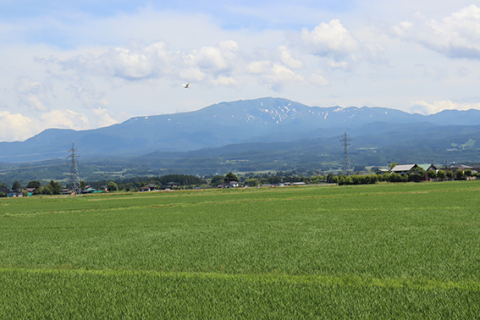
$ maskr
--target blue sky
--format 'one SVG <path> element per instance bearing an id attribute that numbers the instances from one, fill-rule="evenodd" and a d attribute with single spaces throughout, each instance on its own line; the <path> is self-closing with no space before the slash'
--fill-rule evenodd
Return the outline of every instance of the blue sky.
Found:
<path id="1" fill-rule="evenodd" d="M 327 1 L 132 1 L 58 1 L 0 0 L 0 141 L 24 140 L 48 128 L 89 129 L 118 123 L 134 116 L 193 111 L 218 102 L 271 96 L 286 98 L 313 106 L 379 106 L 426 114 L 435 113 L 445 109 L 480 109 L 480 5 L 472 1 L 416 1 L 388 2 L 376 0 Z M 191 89 L 184 90 L 181 83 L 192 82 Z"/>

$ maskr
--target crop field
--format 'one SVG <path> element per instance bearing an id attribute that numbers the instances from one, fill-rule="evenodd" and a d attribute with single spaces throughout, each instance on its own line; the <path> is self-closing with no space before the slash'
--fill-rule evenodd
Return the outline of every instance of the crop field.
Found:
<path id="1" fill-rule="evenodd" d="M 111 194 L 68 198 L 59 197 L 0 199 L 0 319 L 336 319 L 392 319 L 407 318 L 480 319 L 480 181 L 459 182 L 297 187 L 269 189 L 207 190 L 154 193 Z"/>

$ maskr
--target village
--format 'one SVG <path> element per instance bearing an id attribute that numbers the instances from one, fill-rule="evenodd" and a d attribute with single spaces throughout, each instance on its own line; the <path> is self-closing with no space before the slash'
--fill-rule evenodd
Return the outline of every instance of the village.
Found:
<path id="1" fill-rule="evenodd" d="M 43 188 L 39 181 L 31 181 L 24 189 L 16 182 L 10 190 L 4 183 L 0 187 L 0 197 L 23 197 L 41 194 L 71 195 L 82 194 L 91 194 L 120 191 L 135 192 L 169 191 L 189 189 L 222 188 L 270 188 L 296 186 L 311 184 L 337 184 L 341 185 L 350 184 L 369 184 L 379 182 L 430 182 L 437 181 L 470 180 L 477 179 L 480 171 L 480 164 L 470 165 L 457 164 L 446 167 L 437 168 L 434 164 L 399 164 L 393 163 L 390 168 L 373 168 L 371 172 L 366 171 L 353 174 L 349 172 L 345 174 L 341 172 L 332 172 L 312 178 L 296 177 L 298 181 L 287 181 L 278 176 L 274 176 L 270 179 L 250 179 L 240 176 L 240 178 L 230 173 L 223 177 L 221 183 L 214 179 L 202 185 L 191 185 L 187 183 L 169 182 L 165 184 L 147 183 L 142 183 L 137 187 L 126 187 L 120 188 L 114 181 L 95 187 L 83 184 L 80 189 L 76 192 L 70 188 L 63 186 L 58 182 L 50 181 Z"/>

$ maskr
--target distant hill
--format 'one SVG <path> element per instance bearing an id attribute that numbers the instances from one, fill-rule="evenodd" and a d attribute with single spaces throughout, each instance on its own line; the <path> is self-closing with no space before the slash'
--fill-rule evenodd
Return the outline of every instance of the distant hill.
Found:
<path id="1" fill-rule="evenodd" d="M 252 100 L 243 100 L 212 105 L 197 111 L 173 114 L 139 117 L 134 117 L 122 123 L 103 128 L 80 131 L 60 129 L 49 129 L 23 142 L 0 142 L 0 162 L 16 162 L 35 161 L 56 158 L 64 158 L 74 142 L 82 156 L 88 158 L 111 156 L 135 156 L 157 152 L 183 152 L 206 149 L 198 153 L 210 152 L 214 148 L 231 145 L 229 148 L 245 149 L 247 145 L 240 145 L 246 143 L 283 143 L 306 139 L 323 139 L 332 138 L 336 143 L 340 134 L 346 132 L 353 137 L 369 137 L 367 145 L 373 147 L 399 145 L 408 139 L 419 141 L 437 139 L 444 140 L 455 135 L 472 134 L 480 131 L 476 125 L 480 124 L 480 111 L 476 110 L 461 111 L 450 110 L 427 116 L 412 114 L 389 108 L 353 107 L 345 108 L 333 107 L 325 108 L 311 107 L 285 99 L 277 98 L 263 98 Z M 286 145 L 279 145 L 279 150 L 285 150 Z"/>

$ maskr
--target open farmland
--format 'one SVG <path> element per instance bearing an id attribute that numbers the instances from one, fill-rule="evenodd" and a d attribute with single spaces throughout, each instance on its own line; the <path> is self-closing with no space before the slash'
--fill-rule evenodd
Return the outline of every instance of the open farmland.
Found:
<path id="1" fill-rule="evenodd" d="M 339 318 L 480 318 L 480 181 L 412 184 L 384 184 L 344 187 L 330 186 L 266 189 L 187 191 L 166 193 L 118 194 L 65 198 L 0 199 L 0 319 L 69 318 L 73 319 L 184 318 L 213 319 L 244 318 L 322 319 Z"/>

